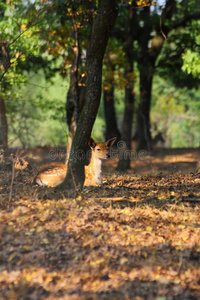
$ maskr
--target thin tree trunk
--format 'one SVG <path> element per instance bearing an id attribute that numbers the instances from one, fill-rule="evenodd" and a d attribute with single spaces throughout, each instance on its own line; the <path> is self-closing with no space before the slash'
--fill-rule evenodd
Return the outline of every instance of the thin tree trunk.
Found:
<path id="1" fill-rule="evenodd" d="M 137 139 L 138 141 L 137 150 L 145 150 L 150 151 L 151 149 L 151 142 L 150 121 L 150 113 L 151 99 L 152 81 L 152 77 L 149 73 L 149 76 L 143 73 L 140 73 L 140 101 L 138 109 L 137 124 Z"/>
<path id="2" fill-rule="evenodd" d="M 153 24 L 150 9 L 150 7 L 143 8 L 142 16 L 143 20 L 143 26 L 141 29 L 140 34 L 138 39 L 140 51 L 139 65 L 140 77 L 140 101 L 138 109 L 136 134 L 138 143 L 137 150 L 144 150 L 151 151 L 152 141 L 150 129 L 150 114 L 151 102 L 152 86 L 155 67 L 155 63 L 162 49 L 163 44 L 166 36 L 170 30 L 170 26 L 164 26 L 161 22 L 163 18 L 167 19 L 169 21 L 171 20 L 176 3 L 176 0 L 167 0 L 162 16 L 158 24 Z M 149 43 L 152 38 L 151 34 L 153 29 L 153 25 L 155 26 L 157 33 L 152 42 L 150 47 Z"/>
<path id="3" fill-rule="evenodd" d="M 69 130 L 69 134 L 67 143 L 66 152 L 66 164 L 68 162 L 71 147 L 74 136 L 76 129 L 79 116 L 80 102 L 80 97 L 79 78 L 79 74 L 80 54 L 80 50 L 79 39 L 78 30 L 75 19 L 76 18 L 72 17 L 72 21 L 74 30 L 72 35 L 74 35 L 75 42 L 75 46 L 69 50 L 73 55 L 74 53 L 74 62 L 72 62 L 72 65 L 70 69 L 70 86 L 67 94 L 66 109 L 66 117 L 68 125 Z"/>
<path id="4" fill-rule="evenodd" d="M 112 0 L 106 0 L 102 1 L 94 23 L 90 42 L 87 53 L 87 72 L 86 95 L 85 104 L 81 112 L 77 128 L 72 145 L 68 165 L 68 169 L 66 177 L 64 181 L 59 188 L 68 196 L 74 196 L 82 189 L 85 178 L 84 169 L 85 155 L 92 128 L 96 117 L 100 102 L 101 94 L 102 72 L 102 63 L 110 33 L 115 22 L 117 15 L 116 2 Z"/>
<path id="5" fill-rule="evenodd" d="M 6 88 L 6 84 L 1 82 L 2 81 L 4 76 L 8 70 L 10 66 L 10 61 L 7 41 L 0 41 L 0 91 L 0 148 L 4 148 L 3 149 L 5 152 L 8 146 L 8 127 L 6 113 L 6 109 L 4 100 L 1 93 L 3 90 L 4 92 Z M 6 6 L 2 6 L 1 8 L 0 15 L 0 21 L 3 20 L 6 8 Z M 7 0 L 1 0 L 5 5 L 6 1 Z"/>
<path id="6" fill-rule="evenodd" d="M 120 139 L 120 133 L 118 129 L 117 123 L 115 110 L 114 103 L 114 87 L 113 85 L 108 83 L 110 87 L 109 89 L 104 89 L 103 99 L 104 101 L 104 110 L 105 116 L 106 128 L 105 137 L 107 141 L 113 137 L 117 137 L 117 141 L 121 140 Z"/>
<path id="7" fill-rule="evenodd" d="M 126 46 L 125 50 L 128 63 L 128 66 L 125 71 L 125 77 L 127 81 L 125 88 L 125 106 L 123 122 L 122 127 L 122 133 L 121 135 L 122 143 L 119 144 L 119 161 L 117 169 L 121 171 L 127 170 L 130 166 L 131 158 L 131 151 L 132 129 L 133 116 L 134 106 L 134 99 L 135 101 L 134 93 L 133 64 L 133 33 L 132 31 L 134 27 L 135 17 L 135 11 L 133 6 L 129 6 L 128 23 L 128 27 L 126 41 Z"/>
<path id="8" fill-rule="evenodd" d="M 75 86 L 76 79 L 76 75 L 74 71 L 74 67 L 73 65 L 70 69 L 70 86 L 67 94 L 66 109 L 66 118 L 69 130 L 69 134 L 67 143 L 66 152 L 66 164 L 68 162 L 71 147 L 73 138 L 75 133 L 77 124 L 76 121 L 77 111 L 75 107 L 76 107 L 75 101 L 76 102 L 77 101 L 77 97 L 79 97 L 79 92 Z"/>
<path id="9" fill-rule="evenodd" d="M 8 146 L 8 127 L 7 122 L 6 111 L 4 99 L 3 99 L 0 94 L 0 148 L 4 148 L 3 149 L 5 152 Z"/>
<path id="10" fill-rule="evenodd" d="M 80 70 L 82 63 L 83 55 L 82 50 L 80 44 L 80 40 L 78 27 L 76 21 L 75 14 L 75 10 L 72 17 L 73 31 L 71 34 L 75 40 L 74 47 L 68 50 L 74 55 L 74 60 L 70 69 L 70 85 L 69 90 L 67 95 L 66 108 L 66 117 L 69 129 L 69 135 L 67 143 L 66 152 L 66 164 L 68 161 L 69 157 L 73 139 L 76 130 L 79 117 L 81 111 L 85 100 L 85 77 L 81 77 Z M 92 25 L 92 14 L 90 13 L 94 5 L 91 1 L 87 0 L 83 0 L 82 3 L 86 10 L 85 17 L 87 20 L 88 24 Z M 88 42 L 90 38 L 90 30 L 85 38 Z"/>
<path id="11" fill-rule="evenodd" d="M 130 168 L 131 156 L 131 148 L 132 128 L 133 117 L 134 105 L 134 100 L 135 100 L 133 92 L 133 88 L 127 88 L 126 86 L 125 91 L 125 107 L 123 123 L 122 128 L 122 133 L 121 138 L 122 142 L 118 144 L 119 148 L 119 160 L 117 169 L 120 171 L 124 171 Z"/>
<path id="12" fill-rule="evenodd" d="M 138 143 L 137 150 L 149 150 L 150 152 L 151 146 L 150 120 L 150 113 L 151 95 L 153 71 L 152 64 L 150 60 L 149 47 L 149 41 L 151 37 L 152 26 L 152 22 L 150 12 L 150 7 L 144 7 L 142 13 L 142 19 L 144 23 L 139 40 L 140 55 L 139 60 L 140 82 L 140 101 L 138 109 L 137 124 L 137 133 Z"/>

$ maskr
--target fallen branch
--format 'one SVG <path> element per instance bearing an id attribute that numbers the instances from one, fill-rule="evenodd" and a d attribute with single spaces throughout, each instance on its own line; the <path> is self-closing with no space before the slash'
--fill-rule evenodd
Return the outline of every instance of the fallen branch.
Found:
<path id="1" fill-rule="evenodd" d="M 182 197 L 182 201 L 185 202 L 194 202 L 195 203 L 200 202 L 200 198 L 196 198 L 186 197 Z"/>
<path id="2" fill-rule="evenodd" d="M 106 198 L 100 197 L 102 198 L 95 198 L 96 200 L 111 201 L 118 202 L 123 201 L 136 202 L 140 202 L 140 200 L 127 198 L 123 197 L 104 197 Z"/>

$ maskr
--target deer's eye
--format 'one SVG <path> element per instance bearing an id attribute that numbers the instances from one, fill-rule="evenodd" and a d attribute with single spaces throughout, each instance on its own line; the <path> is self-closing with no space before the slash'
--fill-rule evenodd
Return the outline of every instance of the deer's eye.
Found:
<path id="1" fill-rule="evenodd" d="M 102 149 L 98 148 L 97 147 L 97 151 L 100 151 Z"/>

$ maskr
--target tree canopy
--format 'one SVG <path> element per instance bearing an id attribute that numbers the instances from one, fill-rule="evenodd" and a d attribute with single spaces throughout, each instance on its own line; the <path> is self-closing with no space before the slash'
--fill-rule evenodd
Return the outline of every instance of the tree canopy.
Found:
<path id="1" fill-rule="evenodd" d="M 102 89 L 105 93 L 104 107 L 111 103 L 114 128 L 111 128 L 129 144 L 134 134 L 138 141 L 139 149 L 145 149 L 150 150 L 153 139 L 160 131 L 165 136 L 166 146 L 173 147 L 177 145 L 177 135 L 172 133 L 177 126 L 187 131 L 188 126 L 193 137 L 192 146 L 198 146 L 199 137 L 197 132 L 199 115 L 198 104 L 199 92 L 198 88 L 199 78 L 199 27 L 200 7 L 196 1 L 177 1 L 173 0 L 159 1 L 126 1 L 118 0 L 116 4 L 118 8 L 118 15 L 113 29 L 110 34 L 110 38 L 104 59 Z M 1 90 L 1 115 L 1 121 L 6 116 L 9 131 L 8 136 L 9 144 L 28 146 L 42 144 L 53 144 L 66 143 L 69 130 L 65 123 L 66 112 L 69 123 L 74 110 L 77 123 L 85 98 L 85 87 L 87 75 L 86 53 L 91 39 L 92 25 L 102 1 L 78 0 L 37 1 L 5 0 L 0 3 L 0 29 L 1 61 L 0 68 Z M 101 139 L 111 126 L 105 127 L 103 110 L 100 106 L 98 118 L 94 127 L 93 134 Z M 172 123 L 168 111 L 173 110 L 173 101 L 168 101 L 174 87 L 180 93 L 176 95 L 177 106 L 182 116 L 174 112 L 174 118 Z M 127 101 L 127 87 L 131 88 L 130 95 L 134 95 L 133 107 L 129 117 L 125 116 Z M 132 131 L 124 134 L 122 128 L 126 127 L 126 120 L 130 120 Z M 160 108 L 165 101 L 169 109 L 162 115 Z M 185 137 L 183 146 L 191 146 L 191 139 Z M 68 91 L 71 97 L 65 113 L 65 104 Z M 133 12 L 130 31 L 129 15 L 131 8 Z M 182 120 L 188 113 L 194 116 L 185 119 L 184 126 Z M 53 134 L 48 134 L 46 129 L 49 125 Z M 131 36 L 131 41 L 128 50 L 127 43 Z M 100 123 L 103 129 L 97 128 Z M 185 95 L 189 100 L 185 103 Z M 111 119 L 108 115 L 106 123 Z M 23 125 L 18 125 L 23 119 Z M 43 129 L 38 131 L 38 126 Z M 163 91 L 161 97 L 159 91 Z M 113 102 L 108 101 L 112 98 Z"/>

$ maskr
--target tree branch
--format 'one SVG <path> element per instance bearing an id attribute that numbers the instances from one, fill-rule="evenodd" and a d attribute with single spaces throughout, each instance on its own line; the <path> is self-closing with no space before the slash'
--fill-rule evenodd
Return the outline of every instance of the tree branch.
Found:
<path id="1" fill-rule="evenodd" d="M 182 19 L 177 21 L 172 27 L 172 29 L 175 29 L 182 26 L 185 26 L 187 22 L 191 21 L 192 20 L 199 20 L 200 18 L 200 11 L 199 13 L 191 14 L 186 16 Z"/>
<path id="2" fill-rule="evenodd" d="M 40 19 L 42 20 L 37 21 L 37 22 L 30 25 L 23 31 L 21 32 L 20 33 L 12 42 L 8 44 L 8 49 L 9 47 L 10 46 L 16 42 L 23 34 L 31 28 L 37 25 L 42 22 L 44 18 Z"/>
<path id="3" fill-rule="evenodd" d="M 4 70 L 0 77 L 0 82 L 1 82 L 4 76 L 7 72 L 11 66 L 12 64 L 10 63 L 9 52 L 9 47 L 13 44 L 27 31 L 31 28 L 37 25 L 42 22 L 44 18 L 42 18 L 42 19 L 34 23 L 29 26 L 24 30 L 21 32 L 20 33 L 12 42 L 8 43 L 4 42 L 2 45 L 2 48 L 4 45 L 4 57 L 6 57 L 6 65 L 2 66 L 4 67 Z"/>

